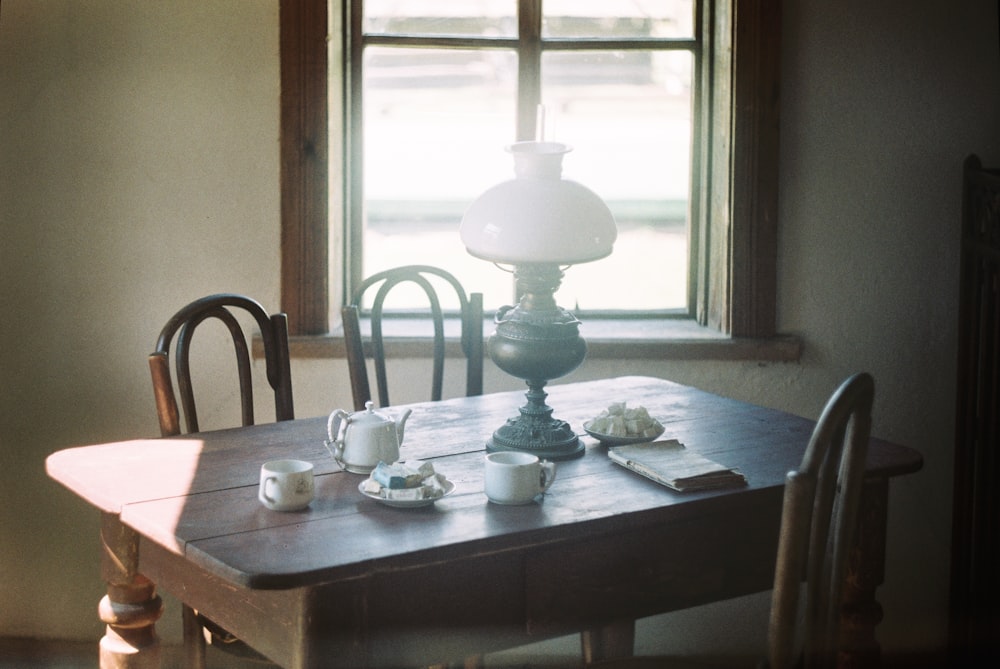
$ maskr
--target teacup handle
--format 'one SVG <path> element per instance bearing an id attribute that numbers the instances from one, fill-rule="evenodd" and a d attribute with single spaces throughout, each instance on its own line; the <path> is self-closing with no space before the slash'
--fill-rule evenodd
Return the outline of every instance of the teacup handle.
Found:
<path id="1" fill-rule="evenodd" d="M 277 486 L 277 477 L 273 476 L 269 476 L 264 479 L 261 493 L 265 500 L 270 504 L 278 504 L 278 500 L 270 495 L 268 493 L 268 485 L 273 482 Z"/>
<path id="2" fill-rule="evenodd" d="M 556 463 L 549 461 L 543 460 L 539 462 L 540 492 L 546 492 L 556 478 Z"/>

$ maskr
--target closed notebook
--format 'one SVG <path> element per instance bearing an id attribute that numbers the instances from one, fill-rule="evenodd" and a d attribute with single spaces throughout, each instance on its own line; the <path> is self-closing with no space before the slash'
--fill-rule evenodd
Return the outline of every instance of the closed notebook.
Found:
<path id="1" fill-rule="evenodd" d="M 609 448 L 609 457 L 617 463 L 631 470 L 678 491 L 702 490 L 746 485 L 746 480 L 743 474 L 735 469 L 728 468 L 686 448 L 683 444 L 676 440 L 665 440 Z"/>

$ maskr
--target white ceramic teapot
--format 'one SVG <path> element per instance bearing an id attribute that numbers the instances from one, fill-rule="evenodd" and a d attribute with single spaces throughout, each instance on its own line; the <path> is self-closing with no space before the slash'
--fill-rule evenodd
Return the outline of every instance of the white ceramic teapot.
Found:
<path id="1" fill-rule="evenodd" d="M 369 474 L 380 461 L 391 464 L 399 459 L 399 448 L 402 443 L 405 423 L 411 412 L 409 408 L 398 418 L 374 410 L 372 401 L 367 401 L 365 410 L 349 414 L 340 408 L 329 415 L 327 429 L 329 438 L 326 445 L 339 465 L 344 469 L 352 473 Z"/>

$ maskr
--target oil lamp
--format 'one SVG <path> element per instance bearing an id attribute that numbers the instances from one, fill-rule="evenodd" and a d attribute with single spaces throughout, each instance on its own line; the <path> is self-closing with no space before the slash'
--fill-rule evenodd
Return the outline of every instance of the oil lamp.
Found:
<path id="1" fill-rule="evenodd" d="M 587 187 L 561 176 L 563 156 L 572 149 L 558 142 L 522 141 L 507 147 L 514 160 L 515 178 L 488 189 L 470 205 L 463 218 L 459 234 L 470 255 L 502 265 L 512 266 L 519 299 L 518 305 L 501 307 L 495 316 L 496 329 L 487 342 L 488 355 L 501 370 L 527 383 L 527 403 L 491 436 L 487 444 L 488 452 L 510 450 L 528 452 L 548 460 L 564 460 L 582 455 L 584 447 L 569 424 L 552 416 L 553 409 L 546 404 L 545 383 L 570 373 L 580 365 L 586 356 L 586 343 L 579 333 L 579 321 L 573 314 L 557 305 L 554 296 L 567 266 L 600 259 L 610 254 L 617 234 L 614 218 L 604 201 Z"/>

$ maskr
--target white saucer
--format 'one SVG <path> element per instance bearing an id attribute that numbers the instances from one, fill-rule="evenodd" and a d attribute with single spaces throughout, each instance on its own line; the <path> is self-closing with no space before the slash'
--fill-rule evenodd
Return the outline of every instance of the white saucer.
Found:
<path id="1" fill-rule="evenodd" d="M 412 508 L 425 506 L 429 505 L 453 492 L 455 488 L 455 484 L 448 480 L 444 480 L 444 492 L 440 495 L 436 497 L 416 500 L 401 500 L 387 499 L 376 493 L 368 492 L 364 489 L 368 480 L 360 482 L 357 488 L 362 495 L 391 507 L 402 508 Z"/>
<path id="2" fill-rule="evenodd" d="M 583 423 L 583 427 L 587 434 L 598 440 L 603 444 L 609 446 L 617 446 L 647 442 L 653 441 L 661 436 L 666 429 L 661 426 L 660 430 L 653 436 L 617 436 L 607 435 L 593 431 L 588 427 L 593 423 L 589 420 Z"/>

